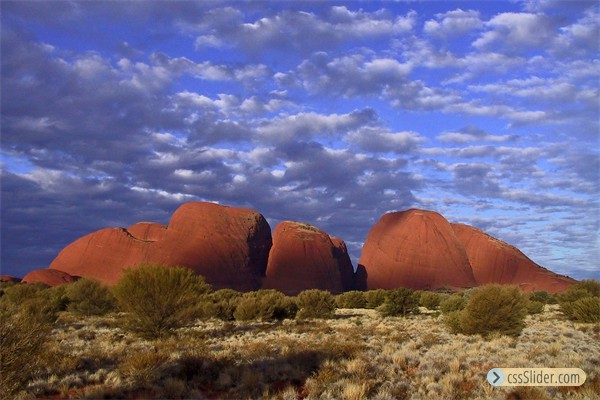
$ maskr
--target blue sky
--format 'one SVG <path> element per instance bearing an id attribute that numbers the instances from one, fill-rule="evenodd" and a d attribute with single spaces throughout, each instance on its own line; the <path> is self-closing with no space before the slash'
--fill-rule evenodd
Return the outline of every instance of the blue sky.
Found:
<path id="1" fill-rule="evenodd" d="M 82 235 L 109 226 L 127 226 L 140 220 L 167 223 L 172 212 L 185 201 L 202 200 L 257 209 L 274 225 L 286 218 L 311 223 L 346 241 L 355 264 L 368 231 L 384 212 L 416 207 L 438 211 L 451 221 L 470 224 L 514 245 L 543 267 L 578 278 L 599 278 L 599 118 L 598 3 L 593 1 L 361 2 L 2 2 L 1 55 L 2 273 L 22 276 L 30 270 L 47 266 L 61 248 Z"/>

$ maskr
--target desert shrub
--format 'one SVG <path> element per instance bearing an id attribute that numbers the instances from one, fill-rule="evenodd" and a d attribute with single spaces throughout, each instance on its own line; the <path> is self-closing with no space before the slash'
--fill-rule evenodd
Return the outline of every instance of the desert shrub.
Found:
<path id="1" fill-rule="evenodd" d="M 234 314 L 242 294 L 232 289 L 221 289 L 207 295 L 203 296 L 200 306 L 201 310 L 201 317 L 206 319 L 211 318 L 215 318 L 226 321 L 231 321 L 235 319 Z"/>
<path id="2" fill-rule="evenodd" d="M 572 313 L 573 318 L 579 322 L 590 323 L 596 323 L 600 322 L 600 297 L 592 296 L 581 298 L 572 303 L 571 307 Z"/>
<path id="3" fill-rule="evenodd" d="M 409 314 L 418 312 L 418 300 L 413 291 L 407 288 L 396 289 L 387 291 L 385 301 L 377 310 L 384 316 L 405 316 Z"/>
<path id="4" fill-rule="evenodd" d="M 439 307 L 441 300 L 441 295 L 437 293 L 428 291 L 424 291 L 420 293 L 419 300 L 419 305 L 427 308 L 431 310 L 435 310 Z"/>
<path id="5" fill-rule="evenodd" d="M 277 320 L 281 320 L 287 318 L 294 318 L 296 314 L 297 308 L 293 300 L 282 293 L 275 290 L 258 290 L 260 291 L 246 293 L 239 299 L 237 306 L 233 315 L 236 320 L 246 320 L 259 319 L 264 321 Z"/>
<path id="6" fill-rule="evenodd" d="M 556 304 L 557 301 L 556 297 L 549 293 L 545 291 L 535 291 L 530 294 L 529 298 L 531 301 L 535 301 L 540 302 L 544 304 Z"/>
<path id="7" fill-rule="evenodd" d="M 445 314 L 450 313 L 454 311 L 459 311 L 463 309 L 465 305 L 465 301 L 464 297 L 460 294 L 454 294 L 443 300 L 440 304 L 440 310 Z"/>
<path id="8" fill-rule="evenodd" d="M 28 285 L 30 284 L 18 284 L 6 289 L 4 296 L 0 300 L 1 306 L 5 309 L 10 309 L 12 313 L 19 312 L 35 321 L 43 323 L 51 324 L 55 322 L 58 316 L 58 312 L 61 311 L 61 304 L 58 298 L 53 296 L 53 292 L 48 286 L 40 284 Z"/>
<path id="9" fill-rule="evenodd" d="M 527 312 L 527 298 L 517 287 L 493 284 L 479 287 L 472 292 L 463 310 L 451 315 L 446 321 L 452 331 L 467 334 L 479 334 L 485 336 L 494 333 L 512 336 L 518 335 L 523 330 L 525 316 Z"/>
<path id="10" fill-rule="evenodd" d="M 332 318 L 335 312 L 335 301 L 333 295 L 328 291 L 316 289 L 309 289 L 311 290 L 306 290 L 298 294 L 296 301 L 299 310 L 296 317 L 302 319 L 307 318 Z"/>
<path id="11" fill-rule="evenodd" d="M 18 393 L 25 388 L 27 383 L 41 366 L 41 359 L 44 349 L 44 343 L 46 342 L 51 329 L 50 325 L 46 324 L 23 312 L 17 312 L 13 309 L 3 308 L 0 312 L 1 321 L 0 326 L 0 398 L 4 399 L 15 398 Z"/>
<path id="12" fill-rule="evenodd" d="M 365 297 L 364 292 L 356 291 L 348 291 L 340 294 L 335 297 L 336 306 L 339 308 L 366 308 L 366 301 Z"/>
<path id="13" fill-rule="evenodd" d="M 600 297 L 600 282 L 596 280 L 584 280 L 582 281 L 570 286 L 565 292 L 561 293 L 557 296 L 561 311 L 569 318 L 575 320 L 579 320 L 575 315 L 575 303 L 580 300 L 586 298 Z M 591 301 L 587 301 L 579 304 L 583 305 L 585 304 L 589 306 L 594 303 Z M 579 310 L 581 316 L 582 310 Z"/>
<path id="14" fill-rule="evenodd" d="M 386 290 L 382 289 L 374 289 L 376 290 L 371 290 L 364 292 L 364 296 L 366 301 L 366 307 L 371 309 L 375 309 L 383 304 L 385 300 Z"/>
<path id="15" fill-rule="evenodd" d="M 202 296 L 210 291 L 210 287 L 201 276 L 195 275 L 193 271 L 184 267 L 167 267 L 151 264 L 144 264 L 135 268 L 127 269 L 113 290 L 120 309 L 126 313 L 125 321 L 126 327 L 143 337 L 154 338 L 169 335 L 176 329 L 191 325 L 200 314 L 199 305 Z"/>
<path id="16" fill-rule="evenodd" d="M 103 315 L 116 309 L 116 304 L 114 296 L 111 291 L 107 286 L 101 284 L 96 281 L 87 279 L 81 279 L 68 285 L 66 291 L 66 295 L 69 301 L 67 310 L 79 315 Z"/>
<path id="17" fill-rule="evenodd" d="M 527 313 L 530 314 L 538 314 L 543 312 L 544 310 L 544 303 L 543 303 L 539 301 L 535 301 L 529 300 L 527 303 Z"/>

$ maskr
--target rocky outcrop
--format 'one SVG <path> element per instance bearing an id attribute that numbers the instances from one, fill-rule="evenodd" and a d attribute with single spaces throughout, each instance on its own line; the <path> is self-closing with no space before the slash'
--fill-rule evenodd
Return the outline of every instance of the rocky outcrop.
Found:
<path id="1" fill-rule="evenodd" d="M 29 272 L 21 281 L 21 283 L 33 284 L 37 283 L 41 283 L 52 287 L 66 284 L 71 283 L 77 280 L 79 278 L 77 276 L 73 276 L 63 271 L 58 270 L 54 269 L 39 269 Z"/>
<path id="2" fill-rule="evenodd" d="M 242 291 L 258 290 L 266 269 L 268 255 L 271 245 L 271 233 L 269 225 L 261 214 L 253 210 L 223 206 L 211 203 L 191 202 L 183 205 L 176 210 L 167 227 L 153 223 L 137 223 L 127 229 L 119 228 L 110 228 L 101 230 L 80 238 L 63 249 L 49 267 L 73 274 L 96 279 L 112 285 L 117 282 L 125 268 L 135 267 L 141 263 L 156 263 L 168 266 L 184 266 L 190 268 L 205 278 L 215 289 L 224 288 L 231 288 Z"/>
<path id="3" fill-rule="evenodd" d="M 8 275 L 0 275 L 0 282 L 8 282 L 17 283 L 21 282 L 21 279 L 17 277 L 15 277 Z"/>
<path id="4" fill-rule="evenodd" d="M 413 209 L 405 211 L 385 214 L 370 231 L 365 242 L 358 267 L 363 266 L 367 275 L 367 289 L 391 289 L 401 287 L 416 289 L 463 288 L 475 286 L 476 282 L 472 272 L 468 257 L 462 244 L 455 235 L 450 223 L 438 213 L 422 210 Z"/>
<path id="5" fill-rule="evenodd" d="M 340 239 L 332 237 L 325 232 L 313 226 L 299 222 L 285 221 L 276 226 L 273 236 L 273 245 L 270 252 L 266 274 L 262 288 L 278 290 L 289 295 L 294 295 L 306 289 L 318 289 L 327 290 L 336 293 L 351 289 L 353 285 L 353 269 L 344 242 Z"/>
<path id="6" fill-rule="evenodd" d="M 462 224 L 451 224 L 457 237 L 464 247 L 470 262 L 477 285 L 482 285 L 490 283 L 511 284 L 520 286 L 523 290 L 532 291 L 542 290 L 554 293 L 563 291 L 576 281 L 571 278 L 554 273 L 538 265 L 515 247 L 493 237 L 474 227 Z"/>

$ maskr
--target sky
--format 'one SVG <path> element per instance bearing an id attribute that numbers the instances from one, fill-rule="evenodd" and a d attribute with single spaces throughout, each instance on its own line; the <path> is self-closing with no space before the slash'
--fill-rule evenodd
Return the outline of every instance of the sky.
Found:
<path id="1" fill-rule="evenodd" d="M 62 248 L 83 235 L 107 227 L 125 227 L 142 220 L 167 224 L 173 211 L 186 201 L 208 201 L 260 210 L 273 228 L 282 220 L 304 221 L 346 240 L 355 267 L 368 231 L 385 212 L 418 208 L 437 211 L 453 222 L 467 223 L 513 245 L 543 267 L 579 279 L 600 278 L 599 2 L 592 1 L 439 1 L 204 2 L 65 1 L 1 1 L 1 273 L 23 277 L 30 270 L 47 267 Z"/>

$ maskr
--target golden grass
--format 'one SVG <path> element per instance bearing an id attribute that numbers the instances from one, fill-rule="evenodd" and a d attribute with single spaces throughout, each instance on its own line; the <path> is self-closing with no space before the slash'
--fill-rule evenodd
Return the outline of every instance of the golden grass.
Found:
<path id="1" fill-rule="evenodd" d="M 495 334 L 485 339 L 478 336 L 454 335 L 447 330 L 438 314 L 422 314 L 406 318 L 381 316 L 373 309 L 340 309 L 333 319 L 272 322 L 248 321 L 244 322 L 200 321 L 193 327 L 180 330 L 175 337 L 150 341 L 132 335 L 119 328 L 119 315 L 75 319 L 67 313 L 63 314 L 48 340 L 43 371 L 30 381 L 24 397 L 59 396 L 63 398 L 174 398 L 361 399 L 504 399 L 512 392 L 524 398 L 593 399 L 600 388 L 600 357 L 599 328 L 595 325 L 583 325 L 566 320 L 554 306 L 547 306 L 543 313 L 527 317 L 526 326 L 521 335 L 515 338 Z M 493 388 L 486 380 L 486 374 L 492 367 L 578 367 L 587 372 L 587 383 L 577 388 Z"/>

